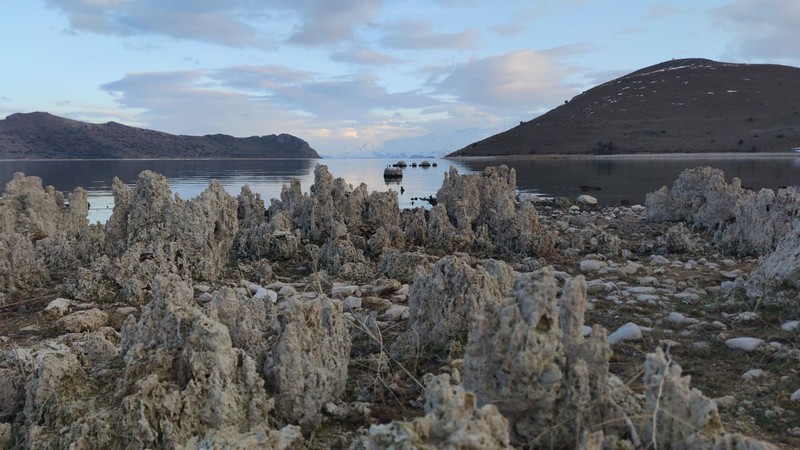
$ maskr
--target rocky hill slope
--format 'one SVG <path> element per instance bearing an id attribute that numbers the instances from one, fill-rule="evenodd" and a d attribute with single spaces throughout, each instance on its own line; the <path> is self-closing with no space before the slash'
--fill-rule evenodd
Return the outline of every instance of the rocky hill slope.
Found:
<path id="1" fill-rule="evenodd" d="M 238 138 L 220 134 L 200 136 L 185 136 L 126 126 L 115 122 L 95 124 L 72 120 L 41 112 L 25 114 L 14 114 L 0 121 L 0 159 L 64 158 L 68 159 L 173 158 L 321 158 L 304 140 L 287 134 Z"/>
<path id="2" fill-rule="evenodd" d="M 704 59 L 684 59 L 668 61 L 642 69 L 590 89 L 545 114 L 507 131 L 469 145 L 447 156 L 488 156 L 511 155 L 718 152 L 784 152 L 800 146 L 800 68 L 776 65 L 723 63 Z"/>

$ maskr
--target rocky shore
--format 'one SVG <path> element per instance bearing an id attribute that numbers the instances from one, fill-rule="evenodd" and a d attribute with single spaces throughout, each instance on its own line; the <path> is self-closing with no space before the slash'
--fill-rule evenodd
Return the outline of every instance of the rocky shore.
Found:
<path id="1" fill-rule="evenodd" d="M 598 207 L 588 198 L 545 201 L 515 195 L 515 170 L 500 165 L 477 175 L 446 174 L 432 209 L 399 210 L 396 192 L 369 192 L 366 185 L 352 187 L 319 165 L 309 194 L 293 181 L 269 206 L 246 186 L 233 198 L 214 180 L 200 196 L 188 201 L 172 195 L 165 177 L 145 170 L 134 188 L 114 181 L 115 212 L 107 224 L 88 224 L 86 192 L 81 187 L 66 195 L 20 173 L 6 185 L 0 208 L 0 448 L 68 449 L 237 449 L 422 449 L 553 448 L 610 449 L 751 449 L 800 448 L 800 194 L 796 188 L 752 192 L 710 167 L 687 170 L 671 185 L 649 195 L 644 206 Z"/>

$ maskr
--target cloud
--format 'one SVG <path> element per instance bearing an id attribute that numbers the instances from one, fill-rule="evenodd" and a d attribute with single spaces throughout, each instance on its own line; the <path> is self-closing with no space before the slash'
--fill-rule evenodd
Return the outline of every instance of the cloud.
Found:
<path id="1" fill-rule="evenodd" d="M 493 25 L 489 29 L 495 33 L 502 36 L 516 36 L 526 31 L 549 10 L 549 7 L 543 3 L 536 5 L 534 9 L 517 13 L 510 17 L 506 22 Z"/>
<path id="2" fill-rule="evenodd" d="M 434 73 L 430 83 L 440 92 L 451 95 L 462 102 L 479 106 L 508 110 L 535 111 L 545 110 L 574 96 L 576 86 L 566 81 L 577 70 L 563 65 L 552 52 L 544 51 L 520 50 L 501 55 L 472 60 L 454 67 L 445 75 Z"/>
<path id="3" fill-rule="evenodd" d="M 645 16 L 645 20 L 657 20 L 662 18 L 680 14 L 684 12 L 682 9 L 676 6 L 669 4 L 655 4 L 648 7 L 647 13 Z"/>
<path id="4" fill-rule="evenodd" d="M 316 46 L 332 46 L 352 38 L 354 28 L 370 21 L 378 14 L 382 6 L 382 0 L 301 0 L 294 2 L 296 10 L 302 21 L 293 34 L 287 40 L 292 43 Z"/>
<path id="5" fill-rule="evenodd" d="M 193 70 L 128 74 L 123 78 L 100 87 L 115 96 L 116 102 L 125 111 L 136 111 L 135 120 L 151 128 L 172 133 L 195 134 L 222 133 L 245 136 L 256 133 L 265 134 L 287 132 L 308 140 L 319 150 L 329 152 L 341 147 L 370 145 L 419 131 L 423 109 L 440 104 L 439 100 L 419 92 L 388 92 L 374 77 L 363 74 L 336 79 L 327 79 L 316 73 L 297 71 L 275 65 L 269 66 L 240 66 L 211 70 Z M 410 115 L 402 120 L 392 119 L 397 111 L 409 111 Z"/>
<path id="6" fill-rule="evenodd" d="M 256 1 L 226 2 L 218 2 L 207 0 L 187 2 L 180 0 L 150 0 L 136 1 L 114 0 L 45 0 L 46 4 L 68 15 L 70 29 L 103 34 L 126 36 L 149 35 L 161 35 L 179 39 L 194 40 L 219 44 L 232 47 L 261 47 L 273 44 L 257 32 L 255 28 L 243 19 L 247 12 L 255 13 L 262 9 Z"/>
<path id="7" fill-rule="evenodd" d="M 332 53 L 330 57 L 333 61 L 365 65 L 386 65 L 403 63 L 404 62 L 392 56 L 372 50 L 362 45 L 351 45 L 343 50 Z"/>
<path id="8" fill-rule="evenodd" d="M 780 59 L 792 62 L 796 64 L 800 62 L 800 29 L 797 25 L 800 21 L 800 3 L 795 0 L 738 0 L 728 5 L 710 10 L 708 14 L 713 22 L 733 33 L 736 37 L 731 49 L 737 56 L 761 60 L 770 59 Z"/>
<path id="9" fill-rule="evenodd" d="M 381 44 L 392 48 L 410 50 L 419 50 L 442 49 L 464 50 L 473 48 L 480 42 L 480 34 L 477 29 L 471 28 L 460 32 L 450 33 L 434 32 L 431 23 L 424 21 L 416 21 L 404 20 L 385 25 L 386 34 L 381 40 Z"/>

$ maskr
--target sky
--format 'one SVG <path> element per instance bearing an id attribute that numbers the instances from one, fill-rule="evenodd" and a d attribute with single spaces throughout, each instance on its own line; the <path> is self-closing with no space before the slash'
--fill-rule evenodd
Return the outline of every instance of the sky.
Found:
<path id="1" fill-rule="evenodd" d="M 223 133 L 240 137 L 287 133 L 303 138 L 324 156 L 353 155 L 392 147 L 437 145 L 443 153 L 536 117 L 593 86 L 638 69 L 672 59 L 698 57 L 730 62 L 800 65 L 800 0 L 187 0 L 0 0 L 0 118 L 16 112 L 42 111 L 95 124 L 111 121 L 173 133 L 196 135 Z"/>

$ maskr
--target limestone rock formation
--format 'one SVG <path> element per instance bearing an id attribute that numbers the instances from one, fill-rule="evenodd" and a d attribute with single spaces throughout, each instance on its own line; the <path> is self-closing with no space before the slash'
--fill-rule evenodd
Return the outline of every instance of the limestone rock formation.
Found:
<path id="1" fill-rule="evenodd" d="M 495 301 L 503 295 L 500 289 L 500 283 L 482 267 L 472 268 L 466 260 L 455 256 L 446 256 L 438 261 L 427 274 L 418 274 L 410 290 L 408 303 L 411 329 L 399 340 L 394 350 L 399 353 L 413 353 L 419 346 L 428 346 L 434 348 L 442 348 L 451 340 L 465 341 L 469 325 L 478 319 L 484 303 Z"/>
<path id="2" fill-rule="evenodd" d="M 51 186 L 43 189 L 41 177 L 27 176 L 21 173 L 15 173 L 13 179 L 6 184 L 4 193 L 0 201 L 0 234 L 14 232 L 22 235 L 31 241 L 35 241 L 60 234 L 73 234 L 88 225 L 88 204 L 86 191 L 82 188 L 77 188 L 65 198 L 63 194 L 57 191 Z"/>
<path id="3" fill-rule="evenodd" d="M 144 171 L 139 175 L 135 191 L 117 181 L 114 185 L 115 207 L 109 222 L 108 248 L 112 256 L 117 256 L 108 275 L 121 286 L 124 297 L 135 302 L 142 303 L 148 299 L 143 292 L 157 275 L 178 274 L 185 280 L 212 281 L 217 279 L 226 263 L 238 229 L 236 200 L 224 191 L 221 185 L 213 179 L 198 197 L 188 201 L 172 196 L 166 178 L 149 171 Z"/>
<path id="4" fill-rule="evenodd" d="M 341 396 L 345 388 L 351 345 L 350 337 L 345 324 L 342 303 L 320 295 L 312 298 L 299 296 L 293 297 L 278 305 L 277 319 L 278 327 L 270 337 L 271 349 L 265 361 L 264 370 L 269 390 L 273 393 L 279 414 L 286 420 L 299 423 L 306 432 L 310 431 L 317 423 L 322 405 Z"/>
<path id="5" fill-rule="evenodd" d="M 596 327 L 588 339 L 584 339 L 581 329 L 586 305 L 586 285 L 581 275 L 566 282 L 559 309 L 557 298 L 558 288 L 550 267 L 537 272 L 519 275 L 509 295 L 484 302 L 471 327 L 464 358 L 463 376 L 465 388 L 475 392 L 481 404 L 494 404 L 510 423 L 513 436 L 536 447 L 575 447 L 582 433 L 613 426 L 615 413 L 608 381 L 608 363 L 611 353 L 602 328 Z"/>
<path id="6" fill-rule="evenodd" d="M 779 241 L 774 251 L 761 259 L 758 265 L 752 272 L 746 283 L 746 294 L 753 302 L 766 305 L 775 305 L 785 307 L 790 311 L 800 311 L 800 251 L 800 222 L 797 227 Z"/>
<path id="7" fill-rule="evenodd" d="M 776 449 L 773 445 L 734 433 L 725 433 L 715 402 L 705 397 L 699 390 L 690 388 L 689 376 L 682 376 L 681 368 L 666 357 L 662 350 L 658 349 L 655 353 L 649 354 L 646 359 L 644 381 L 647 403 L 646 417 L 653 417 L 646 424 L 643 440 L 654 448 L 673 449 L 721 449 L 767 450 Z"/>
<path id="8" fill-rule="evenodd" d="M 649 220 L 683 221 L 708 230 L 714 234 L 714 242 L 725 250 L 744 255 L 763 255 L 773 250 L 781 238 L 792 229 L 792 222 L 800 217 L 800 194 L 793 188 L 780 189 L 777 193 L 768 189 L 763 189 L 757 193 L 744 190 L 738 177 L 729 184 L 725 182 L 723 171 L 707 167 L 699 167 L 682 172 L 671 188 L 663 187 L 658 191 L 648 194 L 646 199 L 647 215 Z"/>
<path id="9" fill-rule="evenodd" d="M 388 277 L 404 283 L 412 283 L 418 270 L 424 272 L 428 272 L 432 266 L 431 261 L 431 257 L 421 252 L 408 252 L 402 253 L 393 249 L 382 254 L 378 264 L 378 271 Z"/>
<path id="10" fill-rule="evenodd" d="M 497 449 L 511 449 L 507 420 L 498 411 L 493 405 L 485 405 L 479 408 L 475 394 L 465 391 L 462 387 L 452 385 L 448 374 L 436 376 L 427 373 L 425 377 L 425 415 L 410 422 L 395 421 L 384 425 L 374 425 L 370 428 L 368 437 L 362 442 L 360 447 L 368 450 L 391 449 L 404 450 L 421 449 L 428 450 L 439 449 L 462 450 Z"/>

